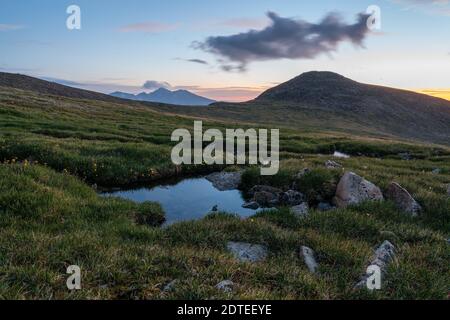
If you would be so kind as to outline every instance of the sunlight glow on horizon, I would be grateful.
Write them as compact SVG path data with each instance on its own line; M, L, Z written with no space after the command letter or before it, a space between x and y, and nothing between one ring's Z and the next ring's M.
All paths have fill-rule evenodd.
M435 97L441 98L450 101L450 88L448 89L420 89L414 90L415 92L424 94Z

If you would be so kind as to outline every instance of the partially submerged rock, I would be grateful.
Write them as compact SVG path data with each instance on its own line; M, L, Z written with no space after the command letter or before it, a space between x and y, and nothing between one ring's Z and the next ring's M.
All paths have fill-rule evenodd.
M382 274L386 273L388 265L395 257L395 246L390 242L386 240L377 248L373 257L369 265L367 266L377 265L380 269ZM356 285L356 288L361 288L366 287L368 276L369 275L365 274L361 277L361 281Z
M319 266L315 259L315 255L314 252L311 248L304 246L302 246L301 249L301 254L303 258L306 265L311 273L316 273Z
M422 209L419 203L411 196L409 192L398 184L399 183L392 182L389 186L385 196L390 200L392 200L399 209L413 216L417 216Z
M327 160L325 163L326 168L331 169L343 168L341 167L343 166L339 163L335 161L331 160Z
M233 190L238 188L240 183L241 183L242 172L216 172L206 176L206 179L212 183L215 188L221 191Z
M266 259L268 252L267 247L262 245L254 244L239 242L227 242L227 248L234 256L238 260L242 262L258 262Z
M270 207L275 206L279 204L279 198L282 190L274 187L263 185L256 185L250 189L248 193L252 197L252 201L256 202L260 207Z
M247 209L251 209L255 210L259 208L259 204L257 202L253 201L251 201L244 203L242 206L242 207Z
M227 293L232 292L234 284L231 280L224 280L217 284L216 287L217 289Z
M290 211L294 214L300 217L303 217L308 215L309 211L309 207L307 203L305 202L301 204L293 207L291 207Z
M336 194L334 199L335 203L338 207L346 207L349 205L357 204L361 203L365 201L381 201L384 199L381 190L375 185L356 174L352 172L346 172L341 179L337 187Z

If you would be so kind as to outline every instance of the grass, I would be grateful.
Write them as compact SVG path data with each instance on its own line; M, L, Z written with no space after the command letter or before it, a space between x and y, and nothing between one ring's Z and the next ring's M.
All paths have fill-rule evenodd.
M446 148L371 137L366 139L337 133L302 131L286 128L281 129L281 172L274 177L261 177L256 168L247 168L243 180L243 190L262 183L287 189L294 181L313 206L319 197L329 201L334 186L344 170L352 170L385 189L394 180L406 187L425 209L420 217L412 218L398 211L391 202L369 203L329 212L312 211L307 218L297 218L285 208L263 212L245 220L228 213L212 214L199 221L179 223L162 228L163 213L159 205L152 203L138 204L118 198L100 197L92 186L111 187L148 182L177 175L206 172L205 166L175 167L170 162L170 134L174 128L184 127L192 129L193 119L157 112L141 107L39 95L23 91L0 88L0 298L7 299L405 299L446 299L448 294L450 250L446 240L450 235L450 199L446 194L450 176L450 151ZM377 246L384 240L391 240L397 248L397 256L383 281L383 290L372 293L353 289ZM270 253L267 261L254 264L237 262L226 249L226 241L243 241L267 245ZM298 254L301 244L314 248L320 267L318 276L311 275ZM66 268L74 263L82 269L82 291L66 290ZM355 157L336 160L344 166L342 170L326 170L324 164L334 150L351 153ZM232 293L219 292L214 285L225 279L231 279L236 285ZM210 118L203 126L223 128L231 125ZM312 170L296 182L294 175L305 167ZM174 279L178 280L173 291L164 292L163 287ZM410 152L412 161L400 160L400 152ZM441 174L432 174L434 168L441 168Z

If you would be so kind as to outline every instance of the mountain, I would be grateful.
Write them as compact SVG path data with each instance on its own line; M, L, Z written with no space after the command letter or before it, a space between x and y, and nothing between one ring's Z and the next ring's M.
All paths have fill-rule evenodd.
M192 106L206 106L211 104L215 102L215 101L192 93L186 90L180 90L172 91L162 88L150 93L143 92L139 94L135 95L127 93L121 92L117 92L111 93L111 96L118 97L118 98L134 100L152 102L162 103L175 105Z
M343 117L359 125L397 136L412 138L423 138L428 141L450 144L450 101L410 91L360 83L331 72L308 72L266 91L256 98L252 103L271 103L288 105L292 108L305 107L316 112L319 117L327 114L333 119L335 115L339 118Z
M55 95L60 96L79 99L86 99L95 100L118 103L124 103L120 99L104 94L96 92L70 87L50 81L43 80L24 75L0 72L0 86L36 92L43 94Z

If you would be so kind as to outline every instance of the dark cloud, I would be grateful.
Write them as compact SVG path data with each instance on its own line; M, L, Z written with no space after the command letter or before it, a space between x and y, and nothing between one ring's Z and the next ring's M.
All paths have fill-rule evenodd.
M187 62L195 63L200 64L207 65L210 64L206 61L201 59L194 58L190 59L180 58L174 58L174 60L182 61Z
M165 82L156 81L152 80L147 80L149 81L146 81L142 87L142 88L150 90L155 90L160 88L171 89L171 85L169 83Z
M194 47L220 56L219 62L225 71L244 71L248 63L255 61L260 61L285 58L292 59L309 59L314 58L320 54L335 51L340 42L348 41L359 46L363 46L363 41L370 31L367 27L368 14L359 14L355 24L346 24L337 13L330 13L319 23L315 24L304 21L281 17L271 11L267 15L271 22L269 26L261 30L255 30L228 36L213 36L208 38L203 42L197 42L193 44Z
M187 59L186 61L194 63L202 64L206 65L209 63L205 61L206 60L196 59Z

